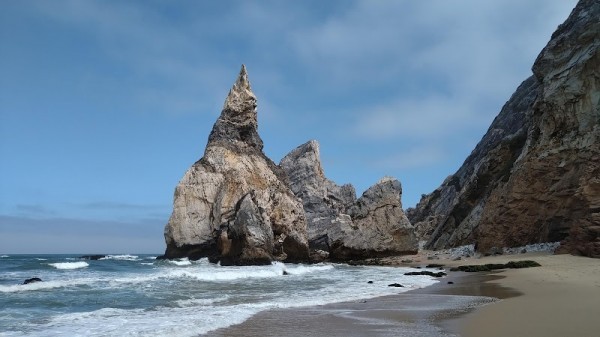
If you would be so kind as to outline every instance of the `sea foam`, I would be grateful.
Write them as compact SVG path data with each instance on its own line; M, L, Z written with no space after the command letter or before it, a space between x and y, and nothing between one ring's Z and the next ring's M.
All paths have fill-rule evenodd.
M139 259L139 256L135 255L123 254L125 255L108 255L103 258L100 258L100 260L118 260L131 261L135 261Z
M191 261L188 260L190 259L185 258L184 259L176 260L168 260L169 263L179 266L188 266L192 265Z
M56 280L37 282L26 284L4 285L0 285L0 293L9 293L30 291L34 291L51 289L68 287L73 286L78 286L88 284L93 284L96 280L87 278L85 279L61 280Z
M49 265L58 269L67 270L77 269L82 268L88 267L90 265L86 262L81 261L79 262L71 262L53 263L49 263Z

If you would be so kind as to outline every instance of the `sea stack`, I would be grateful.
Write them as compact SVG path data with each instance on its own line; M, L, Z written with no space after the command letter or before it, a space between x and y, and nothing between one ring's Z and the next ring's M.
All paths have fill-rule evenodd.
M245 66L242 66L239 76L227 96L220 116L212 128L203 157L187 171L175 189L173 211L164 233L167 246L165 253L166 258L188 257L193 260L208 256L213 262L219 261L223 265L239 265L268 264L274 260L293 261L308 261L307 227L302 203L292 192L285 182L285 173L263 153L263 143L258 133L257 112L257 99L252 91Z
M314 260L318 255L327 256L332 260L340 261L416 253L418 248L418 243L412 226L403 211L401 201L402 188L398 180L386 177L370 188L357 200L354 186L348 184L339 186L325 177L320 158L319 142L312 140L293 150L281 160L280 165L287 174L292 191L302 200L308 224L308 237L311 250L321 254L312 254Z
M438 189L423 197L415 209L409 210L408 214L419 235L431 249L439 249L475 243L480 251L484 252L503 247L516 247L534 243L562 241L560 251L600 258L600 2L596 0L581 0L564 23L559 26L533 64L533 76L524 81L503 108L481 141L457 172L446 179Z

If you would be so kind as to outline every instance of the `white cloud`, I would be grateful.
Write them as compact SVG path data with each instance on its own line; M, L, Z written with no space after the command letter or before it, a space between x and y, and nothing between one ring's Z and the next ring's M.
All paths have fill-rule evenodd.
M349 95L366 96L352 111L349 136L361 136L375 142L392 139L417 140L421 141L469 132L480 136L518 85L531 74L530 67L556 25L566 18L566 14L576 1L476 1L472 0L450 1L439 0L418 2L410 1L355 2L347 10L337 13L321 24L295 34L294 45L302 60L321 80L314 84L330 91L340 90Z
M468 128L478 124L477 115L473 116L465 103L453 98L437 96L421 100L403 99L393 101L386 105L380 105L361 113L355 121L354 126L354 133L369 140L381 141L398 138L407 138L419 140L443 139L449 135L456 133L456 124L463 128Z

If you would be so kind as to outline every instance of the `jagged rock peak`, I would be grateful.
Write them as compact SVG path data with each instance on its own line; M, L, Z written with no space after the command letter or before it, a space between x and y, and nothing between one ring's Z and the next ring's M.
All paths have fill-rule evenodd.
M230 90L228 95L224 103L223 110L243 111L245 109L247 104L256 102L256 97L251 88L246 68L243 63L240 72L236 81Z
M188 257L192 259L207 257L213 262L219 261L223 264L265 264L275 260L301 262L308 261L309 256L306 221L301 201L294 195L287 184L285 174L262 151L263 144L258 134L256 104L256 98L252 92L245 67L243 65L240 73L228 95L221 113L213 127L203 157L189 168L175 189L172 214L165 228L166 258Z
M246 68L243 64L236 81L230 90L228 95L224 103L222 112L214 126L209 137L209 146L215 142L222 142L235 143L238 145L246 145L257 150L262 151L263 143L258 133L257 106L257 99L251 88Z
M297 147L288 154L281 160L280 165L282 167L287 171L299 171L301 167L305 170L311 171L311 175L313 175L317 178L325 178L320 159L320 150L319 143L315 140L309 140L309 141Z
M381 178L377 183L378 184L382 184L389 181L397 181L397 179L393 177L389 176L385 176Z

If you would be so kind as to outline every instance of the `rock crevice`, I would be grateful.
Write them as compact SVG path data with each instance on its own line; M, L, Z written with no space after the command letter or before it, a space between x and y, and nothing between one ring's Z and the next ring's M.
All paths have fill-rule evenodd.
M308 261L308 248L306 223L301 202L297 199L286 184L284 173L262 151L263 143L258 133L257 114L257 101L249 82L246 69L243 65L239 75L226 99L222 112L212 129L204 155L187 171L175 190L173 211L165 230L166 249L165 258L189 257L195 259L208 256L212 261L220 261L224 264L263 264L282 258L291 261ZM274 239L286 237L279 245L275 245Z
M308 224L308 241L311 249L326 252L332 260L362 259L373 257L417 252L417 243L413 228L402 210L401 199L402 188L399 181L392 178L384 178L366 191L357 200L354 187L350 184L339 186L325 177L320 158L319 144L313 139L295 149L281 160L280 165L287 174L292 191L302 200Z
M422 198L416 208L408 210L409 217L417 229L417 234L431 249L441 249L476 243L479 250L486 251L496 247L512 247L543 242L562 241L561 250L565 252L600 257L600 95L600 2L592 0L581 0L564 23L560 25L533 65L533 76L524 81L502 109L483 138L456 173L446 179L438 189Z

